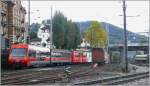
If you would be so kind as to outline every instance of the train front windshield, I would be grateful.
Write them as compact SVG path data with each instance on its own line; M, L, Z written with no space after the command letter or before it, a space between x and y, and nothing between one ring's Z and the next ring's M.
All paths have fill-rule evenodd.
M12 48L11 55L11 56L16 57L22 57L26 56L26 49L22 48L14 48L13 50Z

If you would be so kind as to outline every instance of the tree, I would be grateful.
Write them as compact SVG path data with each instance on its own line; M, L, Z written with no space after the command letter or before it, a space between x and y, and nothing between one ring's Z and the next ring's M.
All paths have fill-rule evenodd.
M64 46L65 48L69 49L73 46L71 45L74 45L73 41L74 39L74 34L75 30L74 29L71 21L67 21L67 24L65 30L65 39L64 43L65 41Z
M49 19L45 20L43 20L42 23L44 26L50 26L51 20Z
M63 48L64 44L65 32L65 28L67 27L65 27L67 22L67 18L61 13L62 12L56 11L53 18L53 40L54 44L56 47L57 48L61 48L59 49Z
M53 43L56 47L58 49L73 49L77 48L77 47L81 42L81 36L79 28L76 23L72 22L71 20L67 20L67 19L60 11L56 11L53 17L53 28L52 26L53 30ZM42 23L42 24L48 28L50 28L50 21L52 20L48 19L47 20L43 20ZM30 37L34 38L36 37L35 28L34 30L35 25L34 27L35 24L32 24L32 31L29 33L33 36Z
M77 48L77 47L81 42L81 35L80 30L77 24L76 23L72 23L74 24L75 32L75 37L74 44L73 48Z
M56 11L54 16L53 19L53 40L54 44L56 47L57 48L69 49L73 49L77 47L77 45L79 45L81 38L80 40L81 35L80 37L80 31L76 23L72 22L71 20L67 20L67 19L61 12L57 11Z
M29 33L30 37L30 39L37 39L37 35L38 29L39 29L41 25L38 23L32 23L31 26Z
M102 28L101 23L100 25L98 21L92 21L92 22L89 28L85 31L84 36L85 36L85 40L90 43L91 47L100 48L98 47L104 48L107 42L107 36L106 31Z
M76 23L75 23L70 20L68 22L67 20L67 25L65 29L65 36L64 41L65 39L64 44L64 48L67 49L73 49L77 48L77 47L81 42L81 36L79 28Z

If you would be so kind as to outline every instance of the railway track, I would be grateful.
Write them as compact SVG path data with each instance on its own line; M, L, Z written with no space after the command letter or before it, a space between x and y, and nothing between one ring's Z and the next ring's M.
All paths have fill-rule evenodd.
M16 72L15 72L4 74L1 76L3 78L0 80L5 81L3 80L7 81L5 80L9 81L8 80L17 78L26 77L28 76L42 74L44 70L45 74L46 73L50 71L55 71L64 70L61 68L47 69L45 70L44 68L39 70L38 68L35 72L35 69L33 70L34 69L30 70L23 70Z
M21 70L15 70L14 68L13 70L8 70L13 72L2 73L1 77L8 77L8 76L19 75L19 74L27 74L28 73L34 72L37 71L37 72L40 72L40 70L43 70L46 69L46 70L55 70L55 69L59 69L62 68L64 66L52 67L52 68L47 68L45 67L45 68L31 68L31 69L21 69ZM39 71L38 71L39 70Z
M140 73L129 74L125 75L117 76L106 78L101 79L97 80L87 81L74 84L76 85L92 85L96 84L107 85L117 85L123 83L128 82L139 79L149 77L149 72L142 72Z
M1 80L2 84L12 84L25 83L26 81L26 83L31 81L31 83L33 79L34 81L34 79L37 80L43 78L41 77L45 77L49 76L54 77L51 75L55 75L56 72L59 73L63 71L60 69L56 69L58 70L45 71L35 72L27 73L20 75L22 74L10 76L8 77L2 78L2 82Z
M57 81L60 81L64 79L68 78L68 75L67 77L64 70L60 70L60 69L58 70L44 71L36 72L26 73L22 74L22 75L18 73L18 75L8 76L3 77L1 82L3 82L0 84L5 85L19 85L34 84L47 82L49 83L53 83ZM76 66L70 70L72 71L70 75L72 75L69 77L78 77L82 75L86 75L85 76L94 69L91 68L91 66L85 67L86 68L82 67L84 68L80 67L80 68L77 66ZM12 75L11 73L10 75Z

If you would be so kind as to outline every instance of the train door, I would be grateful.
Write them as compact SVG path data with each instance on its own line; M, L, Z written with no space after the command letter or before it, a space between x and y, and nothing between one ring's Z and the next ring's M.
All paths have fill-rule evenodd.
M88 62L87 61L87 59L86 52L83 52L82 55L81 60L82 58L82 63Z
M79 63L80 57L80 56L78 52L74 51L73 52L73 56L72 54L73 58L73 62L77 63L78 61Z
M37 60L36 55L36 51L32 50L29 50L28 54L29 60L30 65L35 65Z
M79 58L78 62L82 63L84 60L84 56L82 52L80 50L79 54Z
M47 52L43 52L37 51L36 54L37 61L37 65L41 66L45 66L45 65L49 64L49 53Z
M86 57L86 62L92 62L92 53L89 51L85 51L84 54Z

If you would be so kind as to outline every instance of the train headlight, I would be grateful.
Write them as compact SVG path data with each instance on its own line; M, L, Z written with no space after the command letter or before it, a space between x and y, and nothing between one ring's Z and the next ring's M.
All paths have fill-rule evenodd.
M14 61L15 60L11 57L10 56L8 60L9 64L12 64Z

